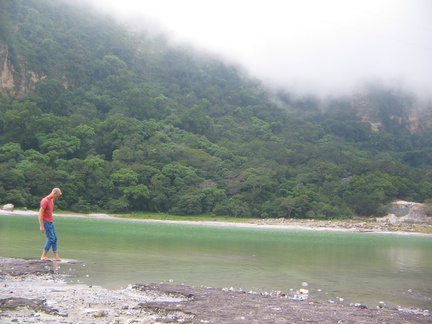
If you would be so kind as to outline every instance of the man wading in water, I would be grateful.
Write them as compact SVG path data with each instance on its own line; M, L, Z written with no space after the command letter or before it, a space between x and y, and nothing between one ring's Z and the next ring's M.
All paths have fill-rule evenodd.
M54 188L50 194L42 199L40 203L40 207L38 217L40 228L40 232L45 233L47 237L47 240L40 260L45 260L49 261L51 260L47 257L47 253L51 247L54 255L54 261L61 261L58 254L57 249L57 238L54 226L53 220L54 200L58 198L62 194L60 188Z

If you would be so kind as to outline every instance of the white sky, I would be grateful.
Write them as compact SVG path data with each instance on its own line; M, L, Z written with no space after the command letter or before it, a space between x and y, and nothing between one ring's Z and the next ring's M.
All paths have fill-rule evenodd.
M242 0L87 0L105 10L131 19L140 16L145 21L158 24L179 42L186 42L220 55L242 65L254 76L270 84L300 91L322 94L345 91L366 79L376 78L396 83L423 93L432 93L432 0Z

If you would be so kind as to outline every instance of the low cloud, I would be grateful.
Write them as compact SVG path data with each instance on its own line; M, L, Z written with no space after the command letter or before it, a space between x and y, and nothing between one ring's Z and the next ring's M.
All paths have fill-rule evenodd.
M152 22L153 26L158 25L178 42L187 42L240 64L254 76L273 86L323 95L336 92L347 92L362 82L377 79L397 84L419 93L432 93L432 2L428 0L376 0L348 1L337 0L321 1L317 0L295 1L274 0L260 1L229 1L171 0L151 1L129 0L91 0L92 4L105 11L121 17L141 17L142 21Z

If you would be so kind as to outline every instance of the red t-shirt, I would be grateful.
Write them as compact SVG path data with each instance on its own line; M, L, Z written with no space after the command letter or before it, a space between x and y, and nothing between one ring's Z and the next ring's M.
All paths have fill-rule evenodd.
M40 207L45 209L44 210L42 220L48 222L53 222L52 217L54 206L54 200L49 198L48 197L43 198L40 203Z

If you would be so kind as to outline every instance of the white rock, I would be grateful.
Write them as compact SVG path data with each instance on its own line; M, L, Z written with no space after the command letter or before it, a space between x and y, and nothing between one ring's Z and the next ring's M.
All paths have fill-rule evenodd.
M6 204L1 207L1 210L8 211L13 211L14 209L14 205L9 203L10 204Z

